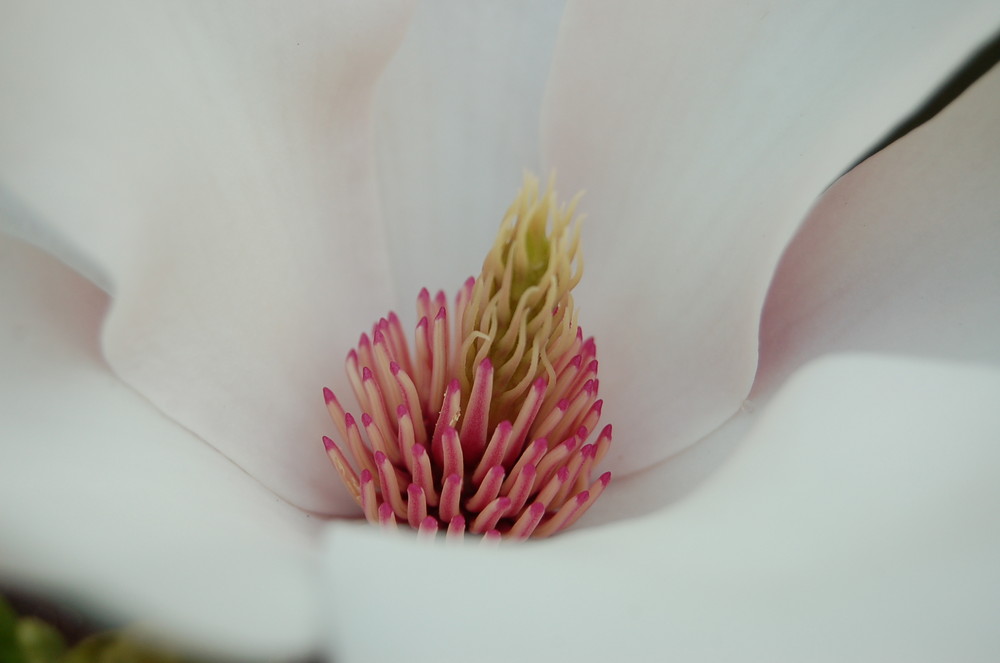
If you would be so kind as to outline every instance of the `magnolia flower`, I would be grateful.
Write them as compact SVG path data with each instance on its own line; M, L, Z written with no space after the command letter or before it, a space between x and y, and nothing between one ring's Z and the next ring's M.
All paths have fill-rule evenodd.
M22 4L6 8L0 27L0 179L5 237L1 248L3 461L0 472L0 569L5 579L150 622L161 633L239 656L291 656L327 643L336 660L648 659L652 652L679 659L988 659L996 649L998 436L996 221L1000 76L990 73L932 121L830 184L1000 24L996 3L968 0L958 3L538 3L311 3L283 9L262 5ZM453 289L475 271L523 166L557 172L562 190L586 189L584 243L590 277L575 299L602 351L602 392L617 441L605 460L617 481L572 532L521 547L441 549L335 517L358 513L318 444L330 425L318 394L322 384L347 393L339 362L359 330L424 287Z

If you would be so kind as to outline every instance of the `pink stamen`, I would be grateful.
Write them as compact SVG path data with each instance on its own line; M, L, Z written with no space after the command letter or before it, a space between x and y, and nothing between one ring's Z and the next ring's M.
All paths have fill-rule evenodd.
M588 491L584 491L562 505L556 513L544 523L535 529L534 535L538 537L546 537L551 535L567 526L570 519L588 503L590 497Z
M519 459L505 481L502 490L505 494L511 491L513 484L517 479L520 473L529 465L537 467L537 463L545 456L548 451L548 442L543 438L533 441Z
M530 537L541 521L545 513L545 505L535 502L529 508L523 511L518 519L508 532L508 536L516 540L524 540Z
M528 225L515 225L504 230L479 279L465 280L450 309L446 293L422 290L417 298L417 322L412 349L398 316L393 312L375 322L347 355L344 369L360 407L360 421L350 414L330 389L323 388L325 405L341 442L324 437L326 454L368 521L392 528L400 521L417 530L419 538L432 539L440 529L450 541L473 532L489 545L503 537L517 540L556 533L576 522L609 484L610 472L593 481L591 476L611 447L611 426L605 426L592 444L586 441L599 426L604 402L600 398L595 339L584 339L569 292L580 275L574 268L579 232L567 233L568 216L551 239L548 271L535 282L513 274L521 267ZM538 218L524 221L537 233Z
M379 507L378 512L379 524L388 529L396 529L396 518L392 507L388 504L383 502Z
M482 509L473 521L469 528L472 533L481 533L493 529L509 508L511 503L511 499L504 497L499 497L488 504Z
M380 331L375 331L373 343L374 368L382 394L386 402L387 409L391 411L399 407L403 402L403 395L398 383L394 378L391 371L391 364L395 363L391 356L385 335Z
M369 368L365 367L362 372L362 381L364 389L370 405L369 413L385 436L388 438L395 435L396 431L396 427L392 424L389 414L385 407L384 401L380 390L372 372Z
M585 409L589 408L596 399L596 386L595 382L591 380L586 383L583 390L577 394L554 429L548 435L555 439L560 439L579 427L582 420L581 415Z
M552 478L547 481L544 486L535 498L535 502L544 504L547 509L553 501L555 496L567 482L569 477L569 470L565 467L560 467Z
M413 367L414 371L414 379L422 399L429 398L430 392L431 348L429 326L429 318L425 316L419 319L415 332L415 342L416 360ZM422 411L428 411L429 403L423 399L422 404Z
M423 489L419 486L411 483L407 489L407 519L411 527L418 529L421 523L427 516L427 506Z
M336 444L328 437L324 436L322 437L327 454L335 468L340 475L353 498L360 504L361 494L358 477L345 456Z
M596 451L594 463L596 465L600 464L611 445L613 429L611 424L607 424L602 430L596 443Z
M437 519L432 516L426 516L420 523L417 534L418 539L425 540L433 540L437 533L439 524Z
M345 361L345 370L355 396L362 409L367 410L371 408L364 390L358 356L355 350L351 350L348 355Z
M450 474L445 480L442 489L439 506L439 513L441 520L450 521L459 515L462 485L463 481L461 476L457 474Z
M413 447L416 443L413 427L412 419L405 406L400 405L397 411L397 423L398 429L397 442L398 446L402 453L405 466L411 475L415 474L414 460L412 452Z
M388 458L381 452L376 452L375 457L375 461L378 468L378 474L382 489L382 498L389 503L396 516L402 519L407 518L407 506L403 501L395 471Z
M581 496L586 493L587 497L577 510L567 520L561 529L565 529L573 525L590 507L600 496L608 486L612 476L610 472L606 472L596 481L592 483L588 490L580 493Z
M509 464L521 452L529 430L537 417L547 391L547 381L543 378L538 378L533 384L519 411L512 428L511 441L503 460L504 464Z
M442 458L439 462L443 467L443 472L445 476L455 474L460 476L464 476L464 465L463 452L457 431L451 427L447 427L442 438Z
M429 456L424 447L418 444L412 445L411 457L413 458L414 468L412 473L413 477L413 482L421 486L424 491L428 506L437 506L439 501L439 496L433 484L432 470Z
M342 440L347 438L346 423L345 418L346 412L343 408L334 394L329 388L324 387L323 392L326 405L331 419L337 428Z
M409 412L422 412L422 405L415 385L408 373L401 368L399 364L395 363L390 365L390 373L399 386L403 399L403 403ZM422 415L412 422L415 438L418 443L427 445L427 431Z
M474 495L466 501L466 508L471 511L481 511L489 502L493 500L499 495L505 474L505 470L502 466L498 465L491 468L486 474Z
M473 473L473 483L480 483L489 469L497 465L501 465L512 435L512 425L508 422L504 421L497 426L490 443ZM462 437L463 449L466 449L464 436Z
M567 478L560 489L553 498L553 502L559 504L563 503L569 495L584 463L594 449L593 445L585 445L571 455L569 462L565 467L567 471Z
M431 376L429 406L432 412L441 409L444 388L447 377L448 362L447 343L448 323L446 309L442 307L434 319L432 331Z
M440 447L444 433L449 428L454 428L460 415L461 390L459 381L456 379L450 382L444 396L443 402L439 407L439 413L433 435L432 450Z
M603 407L603 400L597 399L591 406L583 418L580 425L589 431L593 431L599 423Z
M374 452L381 452L387 456L393 464L399 464L403 461L401 455L395 443L390 443L386 440L381 431L369 414L363 413L361 419L364 428Z
M353 417L347 413L345 420L347 431L348 448L354 458L362 468L375 472L376 468L372 454L364 444L357 426Z
M448 529L445 537L450 540L462 540L466 524L466 520L461 514L450 519Z
M578 437L574 436L569 438L549 451L545 455L536 465L538 473L537 483L540 484L547 482L554 472L564 463L571 453L579 443Z
M412 365L405 335L400 321L398 317L394 312L390 312L385 327L384 331L389 339L393 351L393 355L396 359L397 363L408 373L412 372Z
M558 426L564 416L570 405L570 401L564 397L557 403L556 408L547 415L541 422L531 429L530 433L534 438L543 437L550 437L550 433Z
M532 465L528 465L520 472L507 495L512 500L511 512L517 512L521 510L529 497L536 477L536 468Z
M430 319L431 315L431 299L430 294L427 288L422 288L419 292L417 298L417 305L418 317Z
M484 359L477 368L470 396L463 419L460 434L465 449L470 459L478 458L486 443L493 384L493 366L489 359Z
M376 489L372 474L366 469L361 472L360 483L361 505L366 518L370 522L374 524L379 524L379 519L378 511L379 507L376 495Z
M368 335L363 332L360 337L357 351L358 359L362 369L373 366L374 362L371 345Z

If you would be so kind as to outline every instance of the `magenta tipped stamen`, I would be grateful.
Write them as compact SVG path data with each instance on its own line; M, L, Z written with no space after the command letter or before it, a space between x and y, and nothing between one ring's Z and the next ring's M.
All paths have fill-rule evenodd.
M473 473L473 481L479 484L490 468L497 465L501 465L511 438L512 431L512 427L509 422L503 421L496 428L494 434L479 463ZM462 440L464 444L464 438Z
M539 492L535 499L535 502L544 504L547 508L551 505L556 495L564 485L568 482L569 476L569 470L565 467L560 467L552 478L545 482L544 486ZM537 482L536 486L543 485L542 482Z
M407 519L411 527L415 529L419 528L421 523L427 516L427 506L423 489L419 486L415 484L410 484L407 489Z
M461 476L464 475L464 464L463 451L458 433L453 427L447 427L441 439L441 458L439 461L443 468L443 474L446 476L453 474Z
M592 477L611 444L611 427L606 425L590 444L587 439L599 428L603 404L599 397L597 349L594 339L584 337L570 291L580 278L579 227L572 224L572 205L559 207L551 190L540 198L537 183L529 179L519 201L511 208L479 277L466 280L450 306L445 292L422 289L417 298L417 321L412 348L398 316L393 311L376 321L346 356L345 371L360 408L357 421L328 387L322 392L339 443L324 437L326 454L368 521L390 528L403 521L425 538L433 538L440 529L448 539L461 538L467 530L488 543L503 537L517 540L556 533L575 523L607 486L611 474Z
M360 504L361 497L360 484L358 477L345 456L336 444L328 437L324 436L323 441L328 456L341 477L353 498Z
M503 497L499 497L483 507L471 524L469 528L472 533L479 533L493 529L510 507L511 502L509 498Z
M439 514L442 520L449 521L460 515L461 501L461 493L463 481L461 476L457 474L451 474L444 481L441 494L439 506Z
M535 529L534 535L538 537L546 537L551 535L567 526L570 519L588 503L590 497L588 491L584 491L562 505L557 512L544 523Z
M375 461L378 467L378 474L382 491L382 498L389 503L397 517L405 519L407 515L407 507L401 495L399 483L397 479L395 470L387 457L381 452L376 452L375 457Z
M368 413L363 413L361 418L362 424L370 442L371 449L375 452L381 452L387 456L393 464L400 464L402 460L400 453L395 443L389 443L382 434L381 430Z
M436 425L434 429L432 448L435 448L441 444L441 438L448 428L454 428L460 416L460 408L461 390L458 380L453 380L448 386L442 403L440 407Z
M537 463L545 456L548 451L548 444L546 439L542 438L532 442L524 452L517 462L505 481L502 490L505 494L511 491L513 484L517 479L520 473L529 465L537 467Z
M427 540L433 540L437 533L439 525L438 520L433 516L426 516L420 523L417 534L418 539Z
M460 540L464 539L463 535L465 531L466 521L464 517L459 515L450 519L446 537L447 539L451 540L455 539Z
M328 412L340 435L340 439L347 439L346 420L346 412L343 408L334 394L329 388L323 387L324 398Z
M505 469L501 466L497 465L490 469L480 483L478 489L473 496L466 501L466 508L473 512L482 510L487 504L499 495L505 474Z
M588 490L581 492L580 495L586 494L587 497L577 510L568 518L562 528L565 529L573 525L590 507L600 496L607 487L611 479L611 473L606 471L599 479L592 483Z
M486 443L492 397L493 377L493 367L489 359L484 359L477 368L475 378L463 418L460 433L463 444L470 458L477 458L484 448Z
M438 505L439 497L433 482L432 470L429 455L423 446L415 443L412 447L411 455L414 464L412 473L413 481L423 489L426 497L427 504L433 507Z
M535 502L528 509L524 510L507 535L516 540L526 540L535 530L545 514L545 505Z
M543 378L539 378L532 386L519 411L512 428L511 441L503 461L507 465L521 452L529 430L538 415L547 390L547 381Z
M380 525L388 529L396 529L396 520L393 508L388 503L383 503L379 506L378 513L378 517Z
M379 506L376 495L376 489L372 474L367 469L362 471L360 478L360 483L361 505L366 518L370 522L374 524L379 524L378 512Z
M514 512L520 511L530 496L536 476L536 468L532 465L528 465L520 472L507 495L512 500L511 511Z

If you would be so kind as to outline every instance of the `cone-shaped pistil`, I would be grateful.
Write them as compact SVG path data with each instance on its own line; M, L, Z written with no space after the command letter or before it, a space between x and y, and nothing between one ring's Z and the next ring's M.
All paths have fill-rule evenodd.
M573 222L573 206L558 206L551 186L540 196L537 179L528 176L517 199L504 217L496 243L484 262L481 275L464 283L451 309L445 294L421 291L417 299L418 320L412 349L395 313L378 321L347 356L346 373L363 412L360 426L328 388L323 392L338 438L323 437L328 456L368 520L387 527L406 522L426 538L441 530L451 539L468 533L516 540L550 535L572 525L595 501L610 481L610 472L591 478L611 444L611 425L605 427L591 444L586 442L598 427L603 402L598 397L596 345L578 326L571 291L582 275L578 224Z

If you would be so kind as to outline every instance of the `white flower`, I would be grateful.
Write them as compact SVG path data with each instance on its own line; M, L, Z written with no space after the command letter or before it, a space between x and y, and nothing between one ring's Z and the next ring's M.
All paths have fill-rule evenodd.
M996 648L998 455L997 240L1000 75L988 75L935 120L841 178L809 209L828 185L1000 24L1000 8L987 1L848 3L628 3L476 4L454 1L414 9L406 3L210 4L19 3L0 20L0 209L5 229L49 250L107 291L110 297L18 239L1 241L0 570L6 580L51 588L235 655L290 655L314 648L327 633L337 660L682 659L715 660L988 659ZM561 190L585 189L587 278L577 298L588 330L600 339L607 420L617 423L611 469L637 473L608 491L579 531L514 550L438 550L311 514L349 514L351 504L324 457L320 437L328 429L319 389L346 386L339 362L361 328L426 285L453 289L475 270L524 165L558 169Z

